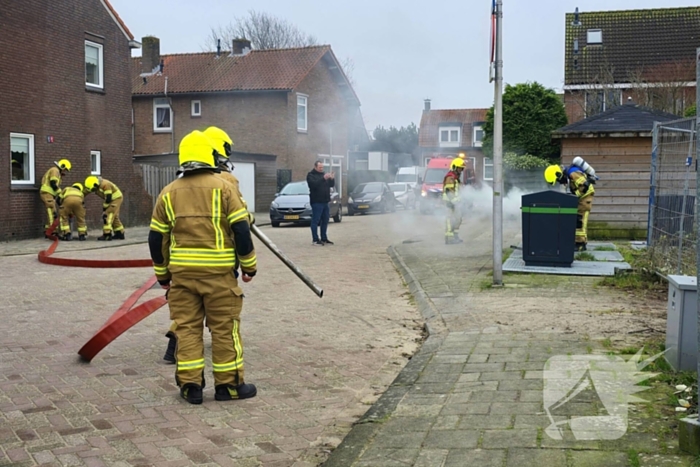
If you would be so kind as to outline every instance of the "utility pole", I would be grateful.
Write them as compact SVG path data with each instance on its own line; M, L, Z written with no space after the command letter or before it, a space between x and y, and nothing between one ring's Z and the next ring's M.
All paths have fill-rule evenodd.
M493 141L494 145L493 152L493 286L503 286L502 277L503 231L502 212L503 204L502 193L503 189L502 170L503 149L502 136L502 84L503 80L502 73L503 66L502 55L502 0L496 0L495 67L494 132Z

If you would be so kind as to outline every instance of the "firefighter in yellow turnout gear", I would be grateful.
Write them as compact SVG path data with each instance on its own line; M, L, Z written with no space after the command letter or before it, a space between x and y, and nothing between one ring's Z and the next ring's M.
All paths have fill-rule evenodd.
M566 169L558 165L552 165L546 168L544 176L547 183L554 186L557 182L563 185L567 185L571 194L575 194L578 198L577 219L577 224L575 234L575 245L576 251L586 251L587 239L587 230L588 220L592 207L595 190L594 186L596 178L595 173L591 167L584 161L580 157L576 157L573 164ZM585 164L583 167L579 166Z
M206 136L210 138L215 147L216 153L216 159L220 172L215 174L219 177L232 185L247 211L247 204L243 198L239 188L239 181L233 174L234 166L230 158L232 151L233 142L229 135L223 130L217 127L211 126L203 132ZM168 362L174 364L175 362L175 335L176 323L173 321L166 336L170 339L163 359ZM250 225L254 225L254 218L253 214L249 212L249 221ZM235 269L237 272L238 264Z
M461 175L465 167L465 161L461 158L456 158L451 162L450 170L446 175L443 181L443 193L442 197L447 209L445 239L445 244L455 244L463 242L459 237L458 231L461 225L462 219L462 215L460 203L460 181Z
M70 217L75 218L79 235L79 240L82 241L86 240L87 228L85 219L86 213L84 205L84 201L83 184L76 183L71 186L63 189L58 198L60 221L60 239L66 241L72 240L72 235L70 223Z
M43 230L47 230L53 223L57 216L57 211L56 204L58 197L61 192L60 186L62 177L71 170L72 164L66 159L62 159L57 162L54 162L54 166L47 171L42 178L40 193L41 200L45 207L46 219ZM49 238L46 233L44 237Z
M93 176L88 176L85 181L85 193L95 192L103 201L103 235L96 239L101 241L120 240L124 240L125 236L124 227L121 222L119 216L120 207L123 201L123 197L122 193L114 183L101 177Z
M212 357L216 400L246 399L256 395L256 386L244 382L243 350L239 327L243 298L235 273L236 265L239 261L244 282L250 281L256 273L257 263L246 210L231 184L216 176L217 167L215 143L200 131L194 131L182 139L179 149L179 160L183 175L162 190L154 208L149 236L149 246L156 276L162 287L169 289L168 296L171 320L175 321L176 355L176 380L182 397L190 403L199 404L203 401L202 390L205 386L204 367L203 329L205 318L212 335Z

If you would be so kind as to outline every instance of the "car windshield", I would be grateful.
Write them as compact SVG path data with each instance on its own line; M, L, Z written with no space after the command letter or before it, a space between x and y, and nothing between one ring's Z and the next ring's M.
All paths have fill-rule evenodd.
M447 168L441 169L443 168L431 168L426 171L424 182L428 184L436 184L444 182L444 178L448 172Z
M398 184L390 184L390 187L392 191L393 192L398 193L407 191L406 190L406 184L400 183Z
M307 182L303 181L304 182L298 182L290 183L285 186L280 193L280 195L309 195L309 188Z
M413 174L397 174L396 177L396 182L411 182L415 181L417 175Z
M383 183L366 183L357 186L353 191L353 193L378 193L383 191Z

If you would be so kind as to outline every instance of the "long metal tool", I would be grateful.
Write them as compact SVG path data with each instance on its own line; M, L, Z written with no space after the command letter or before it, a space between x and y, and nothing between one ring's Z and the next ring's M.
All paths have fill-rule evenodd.
M298 277L321 299L323 296L323 289L313 282L309 276L307 275L286 256L265 234L261 232L256 225L251 225L251 231L256 237L261 240L264 245L274 254Z

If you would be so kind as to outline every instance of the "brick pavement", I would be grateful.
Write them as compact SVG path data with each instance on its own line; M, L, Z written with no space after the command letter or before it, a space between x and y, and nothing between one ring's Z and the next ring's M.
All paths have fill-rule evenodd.
M105 269L64 268L37 263L36 252L50 243L45 240L0 244L0 369L0 466L108 466L159 465L312 466L322 462L395 378L422 338L422 319L410 301L385 247L406 229L414 231L420 219L398 214L345 218L341 224L331 224L329 234L336 246L311 247L308 227L263 228L271 239L323 287L326 295L320 300L259 244L260 274L244 288L246 294L242 322L247 378L259 386L258 398L226 403L214 401L210 367L204 405L193 407L179 398L171 367L161 360L167 341L163 335L169 324L167 308L155 312L111 343L88 364L79 362L77 352L119 305L153 273L149 268ZM147 244L133 242L147 230L129 229L127 243L75 242L61 244L58 255L94 259L147 257ZM147 292L143 301L163 293L160 289ZM210 351L209 335L205 335L206 352ZM389 219L397 232L387 228Z
M325 463L323 467L380 467L403 466L437 467L488 466L506 467L551 466L581 467L691 465L693 459L678 452L677 446L661 446L643 418L632 423L623 438L613 441L577 441L569 431L562 441L553 440L543 431L551 424L544 410L542 369L551 356L602 353L602 349L580 336L561 332L513 332L489 319L489 310L504 308L503 297L509 297L511 308L519 306L511 295L492 293L486 299L479 287L492 269L490 220L469 220L461 229L465 244L454 246L442 245L438 227L433 226L397 239L389 251L408 285L427 323L431 335L379 400L362 418ZM555 293L556 305L549 294L557 291L555 284L552 290L541 289L542 310L551 310L547 318L556 328L557 310L575 306L571 293ZM577 403L554 416L558 422L565 415L599 415L600 406L590 393ZM506 222L503 246L518 244L519 230L517 223ZM628 457L630 448L640 452L638 460Z

